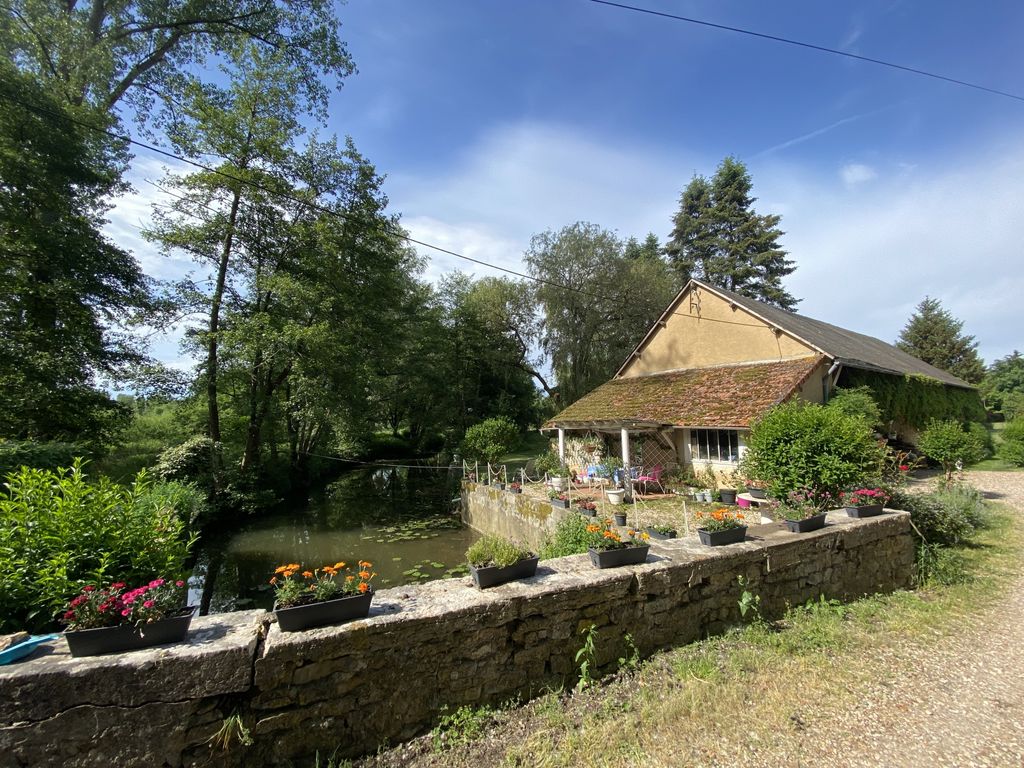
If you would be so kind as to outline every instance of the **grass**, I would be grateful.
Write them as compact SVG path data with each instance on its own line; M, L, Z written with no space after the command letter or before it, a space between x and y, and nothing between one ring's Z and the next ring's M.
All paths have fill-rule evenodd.
M523 433L519 446L513 451L502 457L497 464L505 464L511 480L513 473L523 468L529 460L534 458L547 450L550 444L550 438L535 431Z
M981 613L997 604L1019 573L1023 535L1005 508L994 506L988 525L980 531L971 546L957 551L964 573L951 584L865 598L846 605L824 600L790 610L781 622L756 622L727 634L655 655L633 671L571 696L561 692L550 693L521 708L501 712L477 741L455 748L430 765L582 766L635 766L639 762L660 765L732 764L737 756L793 745L806 723L840 713L857 702L860 693L911 649L933 642L944 635L973 627Z
M1018 467L1008 462L998 458L993 457L979 462L970 466L968 469L972 470L989 471L1024 471L1024 468ZM986 424L994 449L997 450L1002 441L1002 430L1005 428L1006 422L991 422Z

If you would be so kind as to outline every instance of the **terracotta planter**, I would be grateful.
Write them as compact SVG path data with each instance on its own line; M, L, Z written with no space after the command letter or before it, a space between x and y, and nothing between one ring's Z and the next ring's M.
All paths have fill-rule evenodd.
M535 575L540 557L525 558L507 567L489 566L477 567L470 564L470 570L474 583L478 588L483 589L495 586L512 581L531 577Z
M698 529L698 533L701 543L710 546L719 546L742 542L745 538L747 526L740 526L740 527L717 531L708 531L704 529Z
M644 545L606 550L596 550L590 547L589 552L592 563L596 568L602 569L645 563L649 550L649 545Z
M799 520L785 520L786 527L792 532L797 533L804 533L818 530L824 527L827 514L823 512L817 515Z
M846 506L846 511L849 517L858 518L864 518L876 516L881 514L883 510L883 504L872 504L855 507L851 506Z
M64 632L72 656L78 657L98 655L139 649L184 641L196 608L192 606L182 610L180 614L139 626L127 624L109 627L69 631Z
M345 596L340 598L284 608L274 607L274 612L281 630L291 632L340 623L368 616L373 594L371 590L362 594Z

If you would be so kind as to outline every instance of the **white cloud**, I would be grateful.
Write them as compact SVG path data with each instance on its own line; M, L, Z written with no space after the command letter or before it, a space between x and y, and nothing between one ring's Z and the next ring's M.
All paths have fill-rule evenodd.
M859 163L848 163L841 168L840 172L840 176L846 186L853 186L876 179L878 175L877 171L873 167Z

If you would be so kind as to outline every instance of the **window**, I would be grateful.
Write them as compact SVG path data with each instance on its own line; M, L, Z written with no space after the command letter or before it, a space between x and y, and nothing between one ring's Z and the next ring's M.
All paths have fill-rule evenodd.
M690 429L690 437L691 457L693 461L708 461L732 463L739 463L739 449L738 432L734 430L722 430Z

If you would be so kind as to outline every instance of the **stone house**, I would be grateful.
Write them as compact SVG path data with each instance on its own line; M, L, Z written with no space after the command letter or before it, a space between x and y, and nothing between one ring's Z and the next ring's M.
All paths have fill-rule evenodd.
M596 435L620 442L624 464L712 466L718 473L732 471L742 456L750 425L774 406L794 398L825 404L837 387L869 386L882 410L890 437L912 442L929 417L972 419L984 413L975 387L880 340L775 307L693 279L679 293L611 379L544 423L542 431L558 431L560 453L572 466L586 459L567 455L566 438ZM572 453L579 443L570 439Z

